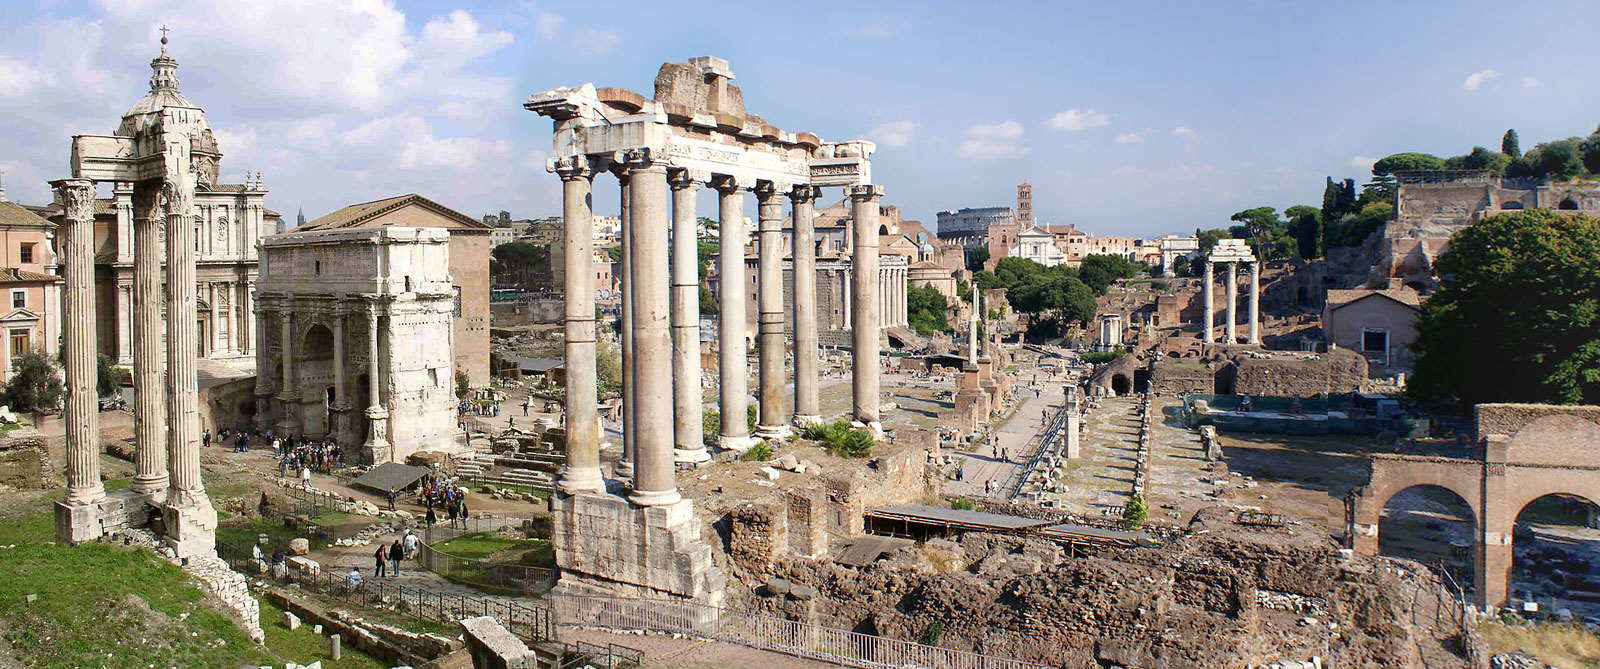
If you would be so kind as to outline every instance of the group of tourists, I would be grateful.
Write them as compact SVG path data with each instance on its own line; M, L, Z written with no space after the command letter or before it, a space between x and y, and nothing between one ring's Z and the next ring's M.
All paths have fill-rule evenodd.
M289 472L301 472L301 479L308 479L310 471L330 475L334 469L343 465L344 456L336 441L331 438L319 441L314 441L304 437L291 437L285 440L273 439L274 455L279 458L280 477Z
M387 575L392 578L401 577L401 562L406 559L414 559L418 549L419 543L418 538L408 529L404 536L387 545L379 543L374 555L375 565L375 577L381 578ZM352 575L356 580L355 585L359 585L359 572L356 568L352 568Z
M462 529L467 529L469 513L465 500L464 493L458 488L451 486L444 488L441 493L432 498L425 498L423 503L426 507L425 521L429 527L438 523L439 517L435 509L436 503L444 509L448 515L448 521L450 526L454 527L459 520Z

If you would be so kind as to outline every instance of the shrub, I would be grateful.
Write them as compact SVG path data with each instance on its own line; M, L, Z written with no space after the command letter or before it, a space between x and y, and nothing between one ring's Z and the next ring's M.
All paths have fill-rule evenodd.
M976 510L976 504L970 499L963 497L957 497L950 500L950 507L954 510Z
M714 442L720 433L721 425L721 416L719 411L715 409L705 409L703 412L703 437L709 443Z
M872 435L868 431L852 428L848 421L838 420L831 423L819 424L807 426L802 432L803 438L821 443L829 453L842 457L865 457L869 455L874 441Z
M767 443L763 442L753 446L742 455L741 459L745 461L766 461L771 459L774 455L774 451Z
M1086 353L1081 356L1084 362L1091 364L1101 364L1109 362L1121 357L1127 353L1126 349L1120 346L1110 351Z
M1149 511L1147 503L1142 494L1134 494L1129 501L1124 510L1122 524L1129 529L1135 529L1141 527L1148 519Z

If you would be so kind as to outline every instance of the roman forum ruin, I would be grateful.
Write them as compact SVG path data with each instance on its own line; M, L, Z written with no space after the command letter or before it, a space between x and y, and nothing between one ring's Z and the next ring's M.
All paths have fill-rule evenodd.
M114 135L74 135L71 150L71 178L52 182L65 209L62 261L66 269L65 329L67 492L56 508L57 536L66 542L94 540L114 528L140 525L153 514L159 515L166 544L180 557L213 554L217 515L201 482L197 374L198 340L194 193L216 185L221 154L203 111L178 93L177 61L167 55L165 36L161 53L153 62L149 94L127 114ZM98 182L132 184L135 222L134 377L138 400L136 407L137 473L129 490L108 494L101 482L96 373L97 331L94 298L94 185ZM165 262L165 296L161 271ZM164 324L166 347L162 360Z
M1248 337L1244 343L1251 345L1260 345L1260 264L1246 240L1234 239L1220 239L1208 256L1200 261L1204 264L1202 291L1202 299L1204 314L1203 341L1208 344L1215 340L1213 290L1215 285L1214 266L1219 263L1226 265L1227 271L1224 281L1226 294L1226 312L1222 345L1240 344L1236 330L1238 320L1236 313L1238 283L1237 270L1238 264L1248 264L1250 273L1250 290L1248 306Z
M784 131L747 112L726 60L704 57L661 66L652 99L622 88L561 87L531 96L524 107L555 122L554 151L548 167L564 181L565 258L578 263L566 271L567 459L556 501L558 563L570 571L562 586L635 587L717 604L722 599L723 577L699 537L692 502L679 496L674 464L707 459L699 429L698 337L694 287L695 190L704 184L720 193L722 282L729 287L743 284L743 196L752 191L758 199L759 416L755 436L744 424L746 364L743 301L739 291L723 290L720 317L721 402L723 447L743 451L757 438L782 439L793 425L819 421L812 212L821 187L845 187L854 206L853 420L879 433L879 340L878 203L884 190L871 182L872 142L827 143L810 133ZM602 476L597 412L590 181L603 173L614 173L622 187L625 426L623 465L614 474L631 478L626 498ZM794 233L795 407L786 409L781 231L784 199L790 199ZM679 262L667 267L669 227ZM674 379L674 383L642 383L641 379ZM634 546L635 537L645 537L643 551Z

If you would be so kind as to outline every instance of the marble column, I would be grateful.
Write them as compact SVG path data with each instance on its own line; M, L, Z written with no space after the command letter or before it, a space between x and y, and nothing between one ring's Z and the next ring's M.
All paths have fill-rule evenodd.
M842 299L844 306L843 314L844 326L847 330L853 328L853 323L854 311L853 307L854 295L854 283L852 279L852 275L848 272L841 270L840 273L841 277L842 295Z
M133 318L132 297L132 288L131 284L118 283L116 295L117 339L117 359L120 364L131 364L133 357L133 343L132 322Z
M334 396L329 408L329 432L341 446L346 444L349 412L346 384L347 375L346 366L347 351L345 342L347 334L346 322L348 317L349 310L342 297L335 306L333 322Z
M557 163L556 170L563 182L564 255L567 265L564 277L566 392L565 398L566 462L559 484L562 491L568 493L602 493L606 490L598 459L601 434L598 419L594 266L593 255L593 218L591 200L592 166L587 156L567 157Z
M671 328L673 353L672 364L674 411L674 461L682 463L696 463L710 461L710 455L704 442L703 393L701 378L699 320L699 271L696 202L698 179L686 170L677 170L671 176L672 197L671 274L672 283Z
M793 422L796 426L803 427L821 422L819 386L818 340L816 310L816 264L814 224L814 203L819 194L819 189L808 185L794 187L790 194L792 209L792 308L794 324L794 377L795 393Z
M244 350L243 342L240 330L240 306L246 302L239 295L239 285L237 281L227 282L227 307L229 327L228 331L227 348L239 354L243 354Z
M1260 280L1260 260L1250 262L1250 292L1248 304L1248 340L1251 345L1261 345L1259 316Z
M65 221L61 224L62 258L65 267L64 320L66 395L65 413L67 486L64 504L71 507L85 507L104 500L105 492L100 476L100 444L98 426L98 399L96 391L97 353L94 283L94 184L87 179L67 179L51 182L63 204ZM99 525L91 523L86 527L71 522L64 524L58 523L58 538L71 543L100 536Z
M1237 262L1228 262L1225 291L1227 301L1226 306L1225 343L1230 346L1237 344L1236 325L1237 278Z
M650 379L651 383L637 383L633 392L635 403L632 418L636 421L635 472L631 501L640 506L657 506L675 503L681 498L675 482L672 386L673 358L669 313L670 299L670 274L668 264L668 234L671 210L666 164L644 150L630 155L631 247L630 267L635 295L631 301L634 331L634 380Z
M287 304L281 304L279 311L282 380L278 396L282 413L277 425L282 437L296 436L301 426L299 418L299 390L294 368L294 314Z
M880 374L879 345L881 317L878 233L879 224L879 201L883 193L882 187L874 184L849 187L852 210L854 245L853 269L854 273L853 328L853 419L867 425L876 433L881 433L880 410Z
M1204 323L1202 333L1202 341L1207 344L1214 343L1214 304L1213 289L1214 283L1213 262L1208 258L1202 260L1204 268L1202 290L1203 312Z
M185 171L163 183L163 194L167 199L167 348L167 384L168 430L167 434L170 480L163 516L168 544L180 558L214 554L216 515L203 486L200 462L200 429L196 364L198 341L195 229L193 222L194 176Z
M722 448L743 451L751 446L746 417L748 404L745 300L744 296L745 274L744 254L745 238L742 207L743 185L733 176L721 176L713 185L719 193L719 364L721 428L719 444Z
M375 301L367 304L367 345L369 389L365 414L369 421L369 434L363 448L368 464L382 464L393 460L393 451L388 435L388 412L382 401L382 381L379 360L379 320L381 313L381 306Z
M264 340L257 328L257 312L252 308L256 285L256 281L250 280L245 283L244 297L241 303L247 323L243 330L247 338L242 345L242 350L246 352L259 348Z
M978 325L980 317L980 305L981 291L974 287L971 317L969 319L969 327L967 347L967 361L971 364L975 365L978 358Z
M782 251L783 192L775 183L762 181L755 190L758 201L758 316L759 412L756 436L765 440L781 440L792 434L788 425L789 413L785 408L785 352L787 348L784 333Z
M211 330L209 334L210 343L207 347L207 357L215 357L218 351L222 349L222 323L225 319L225 313L220 296L225 293L219 289L221 285L220 282L209 282L208 286L209 294L209 303L211 307Z
M620 197L619 210L621 253L620 269L621 273L620 320L621 331L619 335L622 382L622 415L623 453L614 473L619 477L628 479L634 476L637 451L635 411L636 405L634 375L635 370L634 331L632 303L635 296L632 286L632 234L630 178L625 172L618 174Z
M269 347L264 344L266 337L268 307L258 298L254 307L254 323L256 327L252 340L258 343L255 348L256 370L256 382L254 392L257 407L255 428L263 433L273 425L271 413L273 390L270 376L272 372L270 368Z
M162 267L164 256L161 246L159 225L163 216L157 205L158 190L150 184L136 184L134 193L135 211L133 222L134 280L133 303L133 379L135 390L135 438L138 470L129 488L141 494L152 495L165 492L169 483L168 465L165 372L162 302L163 298Z

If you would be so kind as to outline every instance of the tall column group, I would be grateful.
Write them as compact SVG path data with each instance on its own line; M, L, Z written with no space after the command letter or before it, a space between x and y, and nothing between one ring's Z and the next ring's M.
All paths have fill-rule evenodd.
M98 428L98 399L96 391L96 328L94 290L94 186L90 180L69 179L53 182L64 208L65 221L61 227L62 257L65 267L65 367L67 397L65 413L68 471L65 504L80 507L99 503L106 495L100 479L100 442Z
M721 426L716 438L723 448L744 451L754 442L745 419L749 401L746 306L750 282L746 279L744 193L753 190L758 200L757 328L759 352L758 436L769 439L786 437L792 424L805 425L821 421L816 306L814 204L819 189L718 174L697 174L674 168L646 149L610 155L570 157L552 161L551 169L563 178L566 272L567 462L559 484L565 494L605 492L599 453L601 434L598 418L591 189L592 177L610 170L622 183L622 326L624 401L624 452L616 476L631 480L630 500L639 506L671 505L681 498L675 483L675 467L709 460L701 418L698 242L694 192L704 182L718 192L720 230L719 359ZM877 244L879 186L852 188L857 225L850 319L855 326L855 419L878 429L878 344L882 287ZM792 303L785 305L783 263L783 198L791 200L793 228ZM794 410L786 408L785 354L794 352ZM786 305L795 312L792 343L784 330Z
M1261 345L1259 308L1260 290L1260 260L1226 261L1204 259L1202 294L1204 325L1202 331L1202 342L1210 343L1214 342L1214 329L1215 311L1213 293L1214 276L1213 263L1220 262L1226 263L1225 289L1225 318L1222 343L1230 345L1240 343L1237 335L1238 265L1242 261L1249 265L1250 285L1246 344Z

